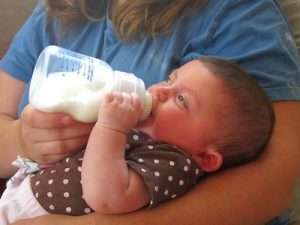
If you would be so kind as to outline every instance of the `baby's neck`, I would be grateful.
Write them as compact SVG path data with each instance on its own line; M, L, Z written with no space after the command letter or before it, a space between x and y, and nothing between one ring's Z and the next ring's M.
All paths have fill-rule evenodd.
M144 125L142 124L138 124L134 129L140 132L144 133L150 137L151 139L155 140L154 133L153 135L153 130L151 126Z

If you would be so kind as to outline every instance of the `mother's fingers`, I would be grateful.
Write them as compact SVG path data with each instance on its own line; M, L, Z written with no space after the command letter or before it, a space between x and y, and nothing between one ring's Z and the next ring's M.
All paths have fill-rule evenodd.
M31 156L31 158L35 161L40 163L49 164L54 163L60 161L65 158L76 152L85 148L88 138L88 136L83 136L81 137L74 138L70 139L67 139L58 141L44 142L40 142L38 143L33 147L37 149L36 150L32 149L33 150Z
M73 124L62 129L63 128L45 128L47 129L39 128L33 128L27 124L25 123L22 125L20 134L24 140L32 140L35 142L61 140L79 137L82 136L89 135L94 125L95 124L89 123L81 123L74 121L74 124Z
M45 128L43 129L50 128L57 128L72 124L74 122L71 117L67 114L63 113L47 113L39 111L35 109L30 105L27 105L24 109L21 115L21 121L25 123L34 128Z

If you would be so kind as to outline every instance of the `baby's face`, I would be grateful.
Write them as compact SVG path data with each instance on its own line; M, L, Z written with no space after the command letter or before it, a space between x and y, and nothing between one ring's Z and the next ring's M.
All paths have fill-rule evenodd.
M225 99L220 89L220 81L209 71L204 67L200 61L194 60L175 70L171 74L168 81L159 83L151 86L148 90L153 97L153 108L151 114L147 120L140 124L137 128L149 134L152 138L172 144L180 147L191 154L198 154L200 150L206 149L208 143L214 135L218 132L217 111L218 107L224 103Z

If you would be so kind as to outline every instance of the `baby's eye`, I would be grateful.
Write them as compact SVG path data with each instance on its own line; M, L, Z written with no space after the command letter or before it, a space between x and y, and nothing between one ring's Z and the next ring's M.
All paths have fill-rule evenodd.
M185 96L180 94L180 96L179 94L177 98L180 103L186 108L188 108L188 105L186 101Z

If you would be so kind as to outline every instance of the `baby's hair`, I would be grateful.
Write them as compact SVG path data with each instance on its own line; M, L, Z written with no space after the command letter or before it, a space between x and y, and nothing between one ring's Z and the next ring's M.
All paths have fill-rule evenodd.
M216 116L222 128L220 132L221 136L217 136L213 144L223 156L223 163L222 168L232 167L252 160L259 155L266 146L273 132L275 121L275 114L271 102L266 94L255 79L246 73L237 63L217 57L203 57L199 59L201 63L221 81L222 92L219 93L226 96L228 106L220 106Z

